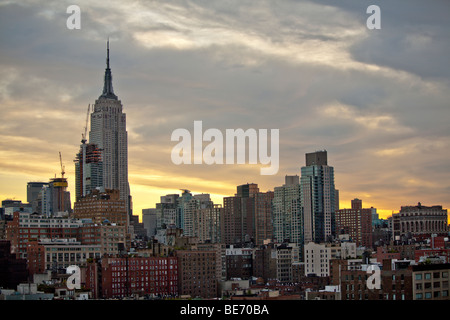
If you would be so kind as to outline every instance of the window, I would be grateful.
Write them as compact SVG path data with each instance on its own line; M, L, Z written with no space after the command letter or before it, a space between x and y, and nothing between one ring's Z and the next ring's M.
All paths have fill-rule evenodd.
M421 293L417 293L416 296L417 301L418 300L423 299L423 294Z
M416 274L415 277L416 280L422 280L422 274Z
M425 273L425 279L431 279L431 273Z

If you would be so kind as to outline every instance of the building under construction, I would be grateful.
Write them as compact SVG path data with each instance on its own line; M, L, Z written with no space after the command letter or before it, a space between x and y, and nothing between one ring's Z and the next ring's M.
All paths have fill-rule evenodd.
M64 177L64 168L61 161L61 177L51 178L48 183L42 183L42 187L34 201L35 205L34 211L49 217L55 216L60 213L72 213L72 210L70 197L70 193L71 192L67 191L68 186L67 178Z
M76 201L87 195L97 188L101 188L103 185L103 164L101 156L101 150L94 144L88 143L87 145L83 139L79 152L76 156L75 163L75 167Z

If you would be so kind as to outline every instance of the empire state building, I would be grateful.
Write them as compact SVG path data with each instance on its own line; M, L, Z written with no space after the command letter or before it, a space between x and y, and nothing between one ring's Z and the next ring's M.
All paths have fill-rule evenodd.
M89 142L96 145L102 150L103 174L102 184L105 189L118 189L120 194L120 199L126 201L129 216L131 213L131 204L130 191L128 179L128 143L126 127L126 114L122 112L123 107L121 102L113 91L112 80L109 58L109 40L107 43L107 53L103 92L95 102L94 109L90 116L91 122L89 136Z

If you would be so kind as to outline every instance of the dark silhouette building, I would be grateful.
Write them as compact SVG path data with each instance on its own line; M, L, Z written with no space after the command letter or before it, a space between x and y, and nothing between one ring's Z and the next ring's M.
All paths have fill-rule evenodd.
M10 289L16 289L17 285L21 283L27 282L28 276L27 263L25 259L17 259L15 254L11 254L11 245L10 241L6 240L0 240L0 287Z

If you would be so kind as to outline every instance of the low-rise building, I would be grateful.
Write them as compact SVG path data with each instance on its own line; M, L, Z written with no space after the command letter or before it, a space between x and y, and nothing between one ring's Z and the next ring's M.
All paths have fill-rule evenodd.
M84 245L72 238L73 239L42 239L38 241L33 241L28 243L27 252L27 256L28 266L30 274L43 273L47 270L57 271L66 268L71 265L83 266L86 265L88 259L99 259L101 256L101 249L100 245Z
M93 291L94 298L118 298L147 295L152 296L170 296L174 297L178 295L178 265L176 257L141 257L117 256L115 257L104 257L100 260L90 262L85 271L85 286Z
M412 267L412 296L413 300L450 300L449 291L449 281L450 263L440 263L438 264L427 264L417 265Z
M178 276L179 294L185 296L207 298L214 298L218 296L218 283L216 269L216 251L196 250L177 250L176 255L178 263Z
M226 250L226 269L227 279L237 278L246 279L250 279L253 274L252 270L253 252L253 248L241 248L230 245Z

